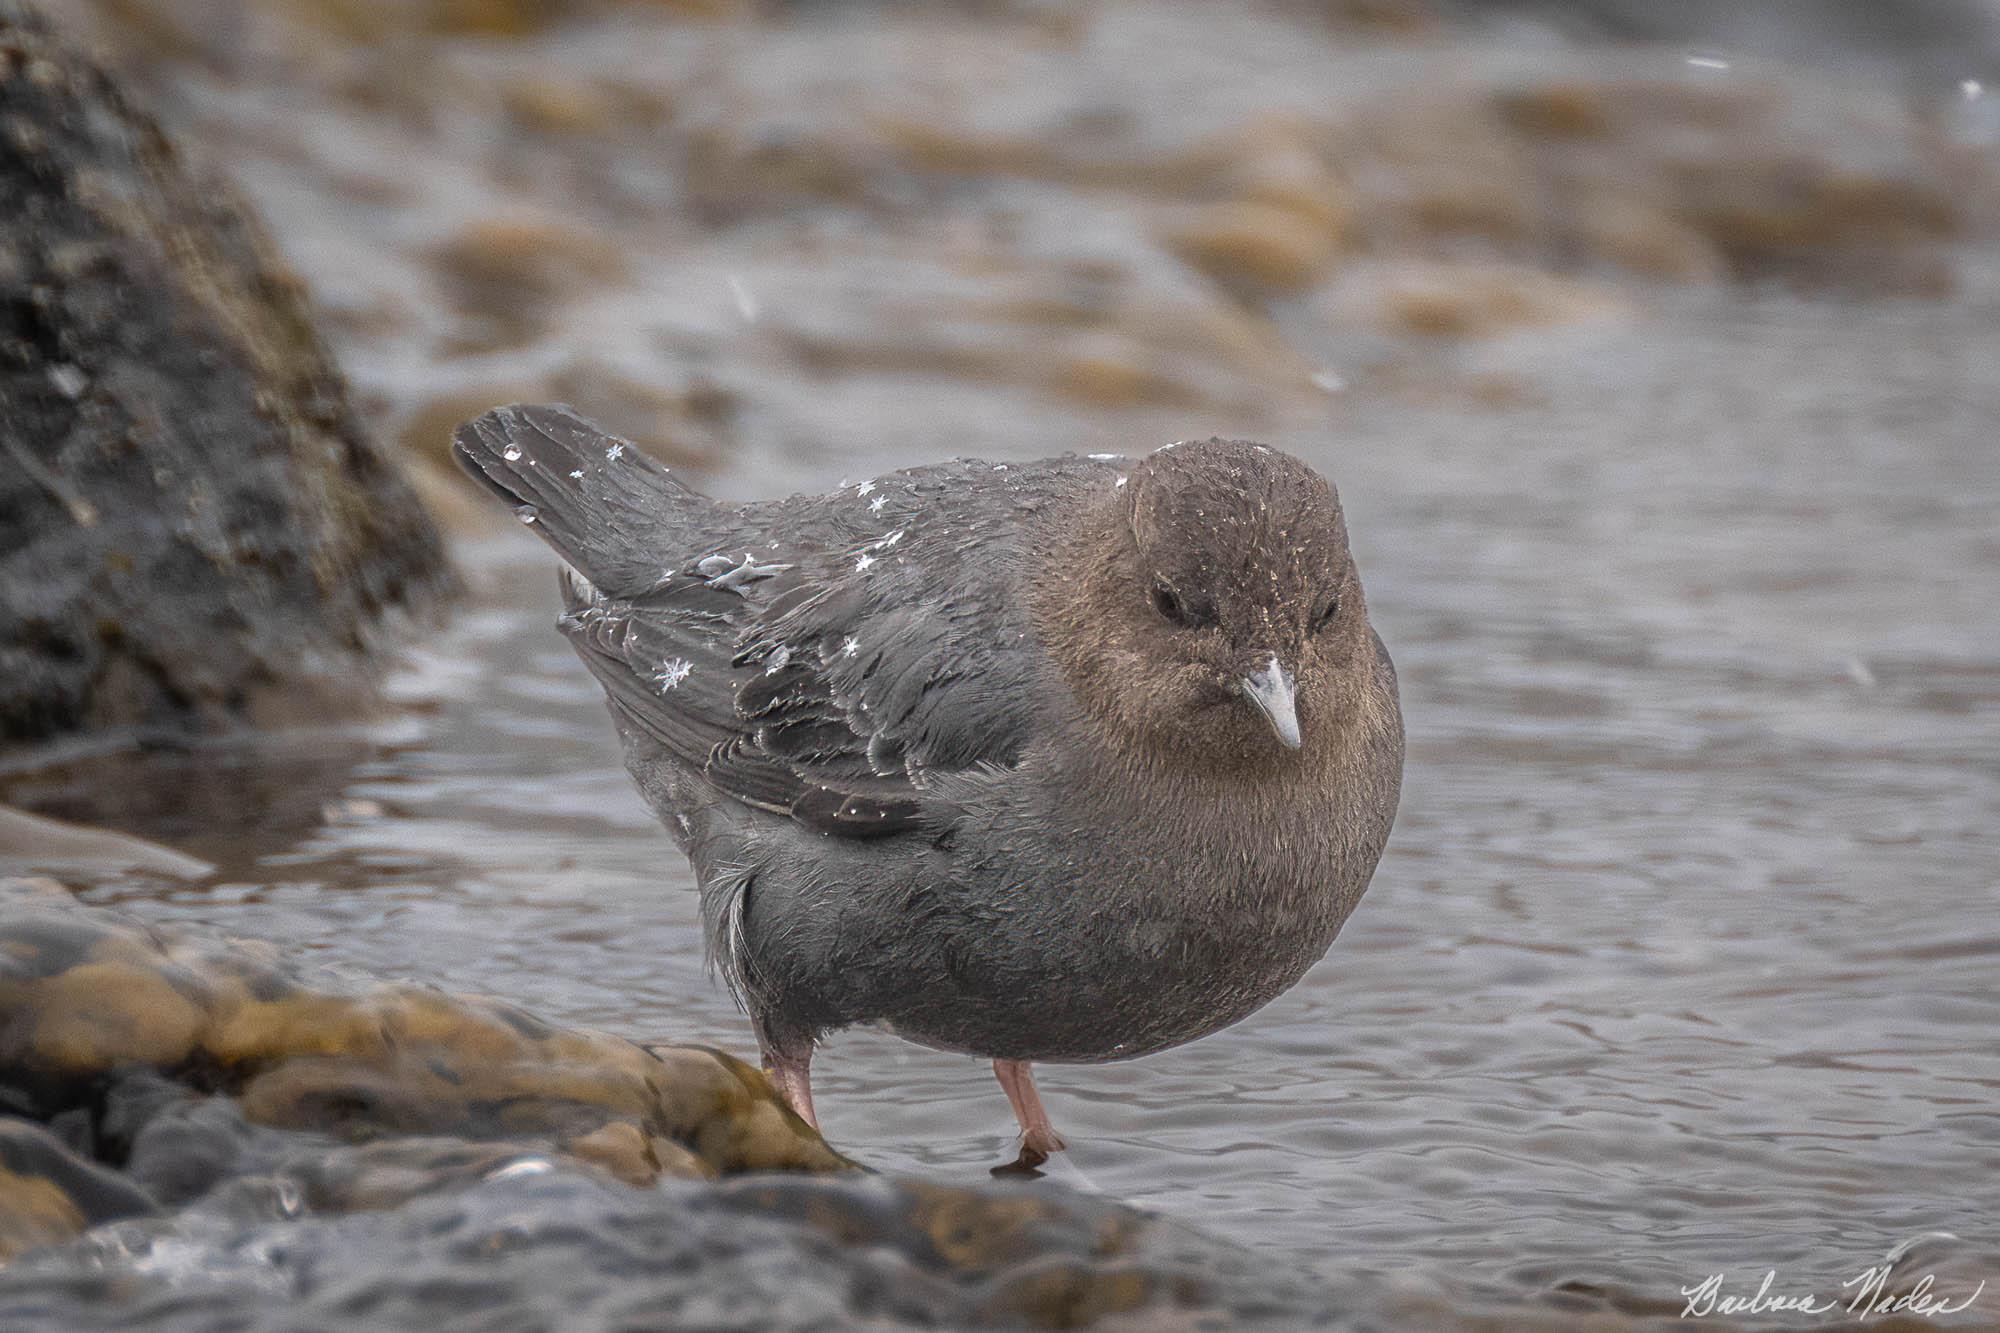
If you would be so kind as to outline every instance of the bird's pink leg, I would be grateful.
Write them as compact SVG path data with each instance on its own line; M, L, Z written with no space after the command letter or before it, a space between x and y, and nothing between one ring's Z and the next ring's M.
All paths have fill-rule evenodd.
M1022 1161L1029 1166L1038 1165L1053 1153L1063 1150L1066 1145L1051 1123L1033 1080L1030 1063L1023 1061L995 1060L993 1066L995 1074L1009 1100L1022 1132Z
M789 1107L803 1120L815 1130L819 1129L813 1104L810 1081L810 1066L813 1047L809 1042L797 1047L778 1048L760 1041L760 1055L774 1088Z

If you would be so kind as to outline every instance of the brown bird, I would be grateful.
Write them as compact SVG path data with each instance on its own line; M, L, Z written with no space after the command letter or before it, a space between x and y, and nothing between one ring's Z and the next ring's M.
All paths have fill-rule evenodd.
M1024 1163L1063 1147L1036 1092L1030 1062L1132 1059L1218 1031L1269 1003L1323 956L1366 888L1389 834L1399 794L1404 742L1393 666L1369 619L1335 489L1301 461L1261 445L1223 440L1176 444L1136 459L1099 455L1014 464L960 461L903 471L826 494L744 505L713 501L563 407L501 408L459 428L456 456L571 566L561 627L606 692L633 776L695 868L710 955L748 1012L771 1077L795 1111L814 1124L808 1062L820 1034L872 1022L920 1044L990 1058L1021 1126Z

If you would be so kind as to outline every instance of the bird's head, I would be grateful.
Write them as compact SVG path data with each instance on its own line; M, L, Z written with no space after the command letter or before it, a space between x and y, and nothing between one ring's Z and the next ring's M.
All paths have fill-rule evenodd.
M1173 445L1141 459L1122 484L1086 507L1082 565L1049 551L1040 605L1061 624L1050 645L1078 696L1119 744L1151 750L1173 761L1223 770L1283 768L1322 751L1360 697L1374 662L1372 637L1336 491L1320 474L1290 455L1248 442L1211 440Z

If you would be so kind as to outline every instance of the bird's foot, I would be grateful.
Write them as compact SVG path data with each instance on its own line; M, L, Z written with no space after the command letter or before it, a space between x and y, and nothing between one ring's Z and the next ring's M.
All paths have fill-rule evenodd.
M1001 1180L1030 1180L1042 1178L1045 1174L1040 1168L1048 1159L1044 1156L1031 1154L1024 1150L1012 1161L991 1167L988 1172L993 1178Z
M1043 1161L1055 1153L1065 1150L1067 1144L1045 1119L1038 1125L1030 1128L1022 1135L1021 1148L1022 1156L1033 1156Z
M1021 1138L1017 1157L1014 1161L991 1168L990 1174L997 1178L1012 1178L1035 1179L1044 1174L1040 1169L1052 1155L1065 1149L1065 1141L1045 1123L1037 1130L1024 1132Z
M994 1067L996 1076L1008 1097L1022 1132L1019 1157L1008 1166L993 1169L996 1175L1040 1175L1038 1169L1052 1154L1064 1150L1066 1144L1054 1128L1036 1089L1029 1064L1021 1061L995 1060Z

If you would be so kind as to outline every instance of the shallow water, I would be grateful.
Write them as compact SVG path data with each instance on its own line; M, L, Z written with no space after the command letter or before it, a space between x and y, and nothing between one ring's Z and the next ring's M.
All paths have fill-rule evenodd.
M2000 574L2000 464L1991 442L2000 320L1985 303L1853 305L1707 293L1672 302L1648 323L1491 346L1482 354L1539 384L1545 401L1500 412L1402 402L1340 406L1321 427L1278 437L1341 483L1377 623L1400 663L1411 750L1402 816L1375 885L1330 955L1295 991L1227 1033L1134 1064L1046 1070L1043 1088L1073 1147L1054 1174L1329 1273L1390 1272L1473 1297L1585 1281L1664 1298L1712 1271L1782 1275L1825 1292L1923 1231L1983 1236L2000 1201L2000 996L2000 638L1988 600ZM551 628L554 576L537 543L512 532L466 546L477 601L401 681L409 715L352 741L352 768L317 744L242 753L240 828L210 810L177 842L223 866L213 883L164 893L108 887L91 895L152 919L198 920L362 970L506 996L549 1017L638 1036L750 1044L743 1020L703 970L690 875L623 777L597 690ZM983 1067L868 1032L833 1038L818 1060L820 1109L831 1140L868 1164L972 1182L1009 1153L1007 1105ZM15 782L16 800L170 836L182 814L128 805L84 765ZM315 793L296 829L270 817L270 790ZM998 427L971 447L999 458L1029 453ZM758 490L766 478L722 474L718 491Z

